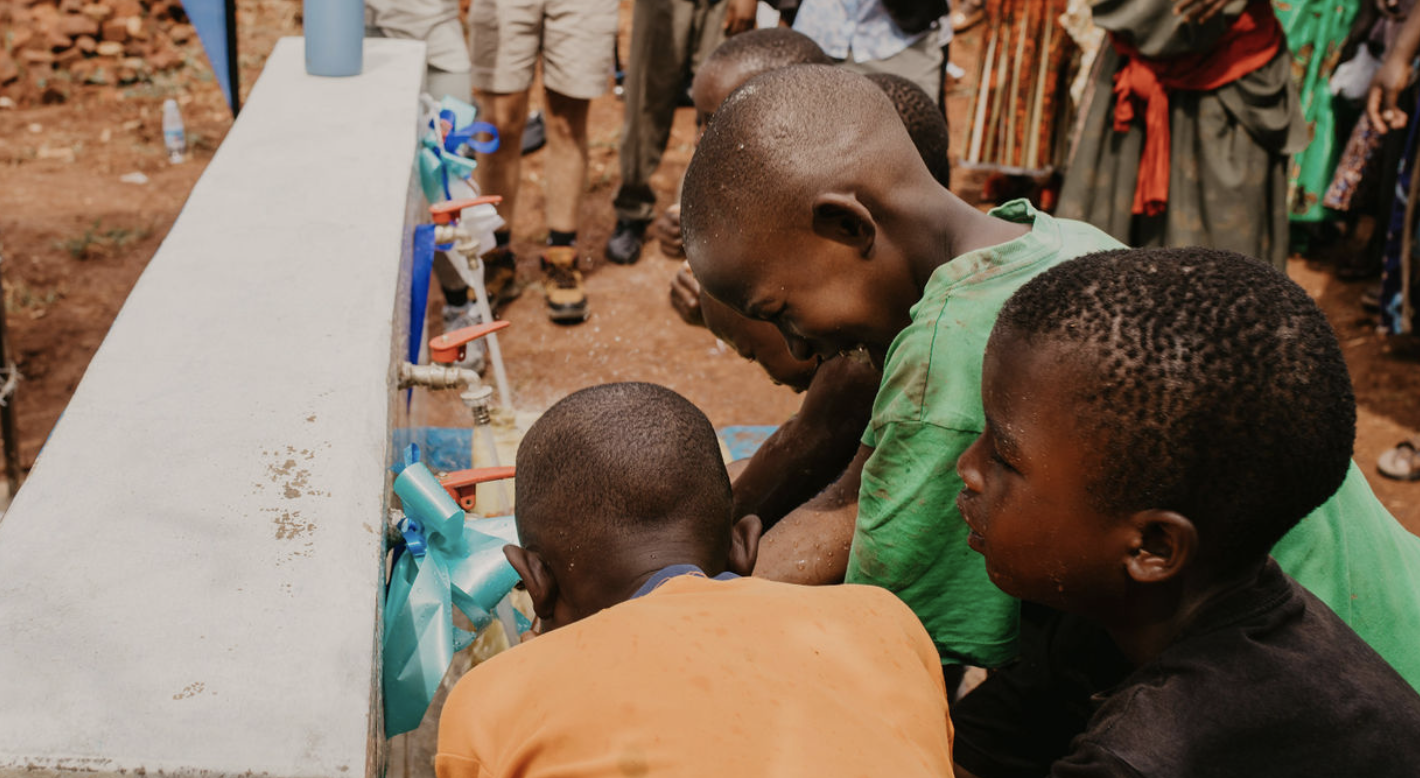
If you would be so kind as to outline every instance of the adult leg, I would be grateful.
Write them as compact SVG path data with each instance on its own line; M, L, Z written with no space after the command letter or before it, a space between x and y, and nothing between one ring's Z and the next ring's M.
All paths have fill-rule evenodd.
M575 242L578 215L586 184L587 148L587 115L590 99L605 93L612 73L617 17L616 3L579 0L546 0L542 51L543 75L547 101L546 215L550 232L549 246L543 254L544 284L550 317L557 322L573 323L585 320L587 303L576 266L578 253Z
M490 154L476 154L478 165L473 172L481 194L503 196L503 201L499 208L500 213L510 226L513 222L521 172L521 149L519 141L526 121L528 105L528 92L500 93L474 90L481 112L481 118L493 124L498 130L500 141L498 149Z
M545 211L549 230L563 232L576 232L582 198L585 191L588 151L587 116L590 101L566 96L549 89L545 91L547 107L547 156L545 166L547 185Z
M675 94L680 86L682 73L673 39L678 6L691 5L687 0L636 0L633 9L633 19L624 86L624 118L618 157L621 181L613 203L619 221L644 223L654 215L654 194L649 185L649 179L659 162L675 108Z
M692 24L688 32L689 37L684 45L688 53L690 71L693 76L708 57L726 38L724 30L726 12L729 4L727 0L723 0L707 5L705 0L701 0L697 6Z
M469 12L469 47L471 62L471 78L482 119L493 124L498 130L500 142L498 150L491 154L478 154L475 179L482 194L503 196L500 213L509 224L513 223L520 172L520 140L526 121L529 89L534 75L543 29L543 3L539 0L472 0Z
M664 153L687 69L723 39L722 25L726 0L711 4L706 0L637 0L634 8L631 46L625 81L625 112L619 156L621 182L613 203L618 221L605 250L608 260L626 265L639 259L646 227L654 215L655 195L649 182Z
M541 264L544 272L543 287L549 318L558 323L575 324L585 320L587 313L587 299L577 264L579 255L575 242L579 211L586 183L588 100L575 98L547 89L545 93L547 141L545 167L545 212L549 233L548 246L542 255Z
M590 100L606 92L612 71L617 19L617 3L581 0L546 0L543 25L542 59L548 118L547 201L546 211L550 230L572 233L577 227L578 212L585 187L587 152L587 112Z

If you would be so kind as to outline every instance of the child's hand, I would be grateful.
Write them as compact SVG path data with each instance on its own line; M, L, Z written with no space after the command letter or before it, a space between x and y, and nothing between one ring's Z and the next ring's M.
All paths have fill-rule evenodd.
M679 204L668 207L654 222L651 227L652 236L658 241L661 253L668 258L685 258L685 252L681 229Z
M677 273L673 280L670 291L670 298L672 306L685 322L695 326L705 326L703 315L699 300L701 288L690 269L687 261Z
M1390 130L1404 128L1408 117L1397 105L1397 97L1408 85L1411 75L1411 69L1408 61L1395 56L1388 56L1373 78L1367 98L1367 115L1373 127L1383 135Z

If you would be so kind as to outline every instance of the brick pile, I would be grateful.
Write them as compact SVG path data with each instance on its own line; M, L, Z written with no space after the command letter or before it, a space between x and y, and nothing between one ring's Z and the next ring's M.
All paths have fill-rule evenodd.
M195 34L178 0L0 0L0 93L19 103L63 101L73 89L85 86L109 87L151 80L154 75L187 65L189 43L199 52Z

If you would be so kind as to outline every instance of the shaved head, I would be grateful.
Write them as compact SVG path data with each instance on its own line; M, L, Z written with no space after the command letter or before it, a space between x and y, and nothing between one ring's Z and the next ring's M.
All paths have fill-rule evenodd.
M682 226L687 244L697 243L730 226L741 231L754 217L760 224L795 209L806 218L809 193L825 185L855 191L864 190L867 171L886 168L897 170L915 168L929 176L892 103L880 88L861 76L831 66L805 65L775 69L753 78L731 94L719 107L686 172L682 204Z
M698 70L692 88L692 95L701 123L707 120L732 91L751 78L772 70L794 65L813 64L830 65L834 62L813 40L802 34L782 26L748 31L731 37L711 52Z
M920 295L914 281L911 257L930 232L922 218L936 220L946 191L932 176L888 95L868 79L835 67L802 64L770 71L747 81L718 108L688 168L684 182L681 217L687 256L706 293L743 315L775 323L796 358L825 357L862 346L879 358L901 327L907 311Z
M813 40L802 34L782 26L753 30L731 37L713 51L701 68L732 68L738 73L745 77L792 65L805 64L832 65L833 61Z

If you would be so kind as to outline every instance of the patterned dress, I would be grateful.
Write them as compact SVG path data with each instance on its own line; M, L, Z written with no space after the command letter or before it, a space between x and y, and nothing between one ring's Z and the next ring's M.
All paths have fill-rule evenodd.
M1345 0L1271 0L1274 10L1285 31L1292 58L1292 78L1299 91L1302 111L1311 140L1304 150L1293 156L1288 178L1288 211L1292 221L1316 222L1326 217L1320 201L1331 180L1337 159L1336 131L1329 80L1340 60L1342 47L1351 29L1359 3Z
M1265 260L1284 271L1288 249L1287 171L1289 155L1304 148L1308 139L1291 73L1291 57L1284 51L1259 69L1212 91L1172 91L1169 98L1170 170L1166 212L1156 216L1135 215L1132 210L1144 141L1143 121L1136 120L1125 133L1114 131L1113 79L1123 60L1111 45L1100 52L1093 98L1086 109L1076 148L1063 183L1057 215L1094 224L1124 243L1139 247L1198 245L1231 250ZM1173 13L1173 0L1096 0L1092 8L1095 25L1128 38L1145 57L1168 59L1208 50L1230 27L1242 4L1235 3L1205 25L1189 24Z

